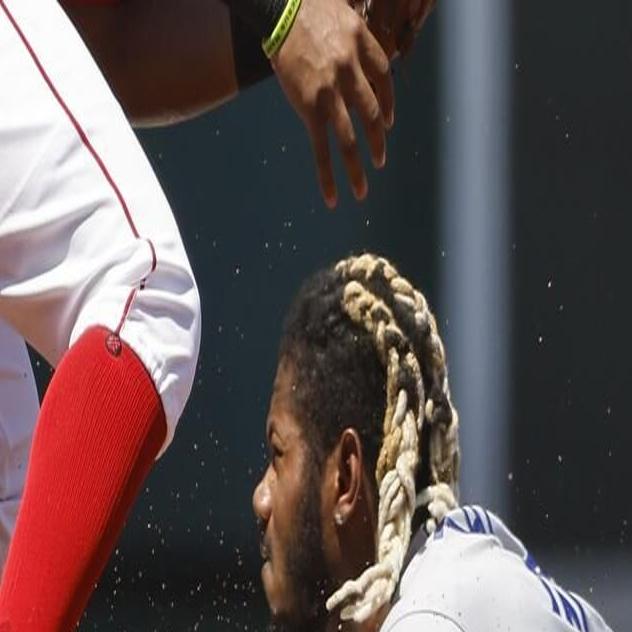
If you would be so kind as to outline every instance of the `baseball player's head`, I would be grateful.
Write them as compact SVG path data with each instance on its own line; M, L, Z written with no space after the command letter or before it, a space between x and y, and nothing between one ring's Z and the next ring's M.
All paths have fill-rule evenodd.
M271 461L254 492L253 505L261 526L262 578L275 629L323 630L336 628L340 619L355 621L357 629L372 630L388 605L398 580L412 532L422 524L431 531L455 502L458 467L457 414L450 401L443 345L424 297L385 259L368 254L347 259L309 279L300 290L287 316L266 429Z

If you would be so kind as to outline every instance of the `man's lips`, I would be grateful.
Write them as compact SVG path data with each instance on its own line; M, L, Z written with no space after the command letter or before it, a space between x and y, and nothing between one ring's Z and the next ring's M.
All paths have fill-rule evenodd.
M269 546L265 541L261 541L260 546L260 555L264 562L266 562L270 561L271 555L270 547Z

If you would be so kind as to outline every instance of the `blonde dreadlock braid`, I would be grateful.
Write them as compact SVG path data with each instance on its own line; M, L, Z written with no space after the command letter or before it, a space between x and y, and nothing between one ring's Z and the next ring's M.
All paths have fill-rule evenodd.
M376 477L379 493L377 538L377 562L356 579L348 581L326 601L327 610L342 606L341 618L364 621L390 600L397 584L411 536L412 517L418 507L425 507L428 514L426 529L431 533L447 512L456 505L458 466L458 417L450 399L444 351L435 320L424 298L386 259L366 254L341 261L335 268L344 279L343 308L353 322L364 327L373 338L379 357L386 370L386 409L383 424L383 439L376 466ZM415 483L424 419L429 425L429 485L416 496Z

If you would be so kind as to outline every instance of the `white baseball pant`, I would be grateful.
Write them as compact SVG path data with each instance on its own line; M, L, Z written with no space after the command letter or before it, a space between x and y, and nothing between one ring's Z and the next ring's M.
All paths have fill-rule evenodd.
M151 375L164 406L168 429L163 451L169 444L191 389L199 349L201 318L198 291L172 212L148 161L114 96L69 19L55 0L0 0L0 249L0 316L54 366L86 329L98 325L111 329L132 347ZM0 397L0 432L32 413L31 395L24 397L24 410ZM17 345L12 335L0 336L2 360L12 357L3 345L6 337ZM16 363L17 371L23 362L23 355Z

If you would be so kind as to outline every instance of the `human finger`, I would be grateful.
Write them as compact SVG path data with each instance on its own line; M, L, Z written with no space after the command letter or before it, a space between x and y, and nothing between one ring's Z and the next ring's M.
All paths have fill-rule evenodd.
M368 186L365 172L362 163L354 129L346 104L340 93L333 101L331 116L332 125L339 147L350 184L355 198L361 200L366 197Z
M337 201L337 192L332 168L329 144L326 123L321 120L311 120L307 122L307 127L315 159L319 182L322 194L326 204L331 209L335 208Z
M394 89L389 60L379 43L367 28L360 32L360 39L359 52L361 65L365 75L372 85L379 103L386 126L390 129L394 122Z

